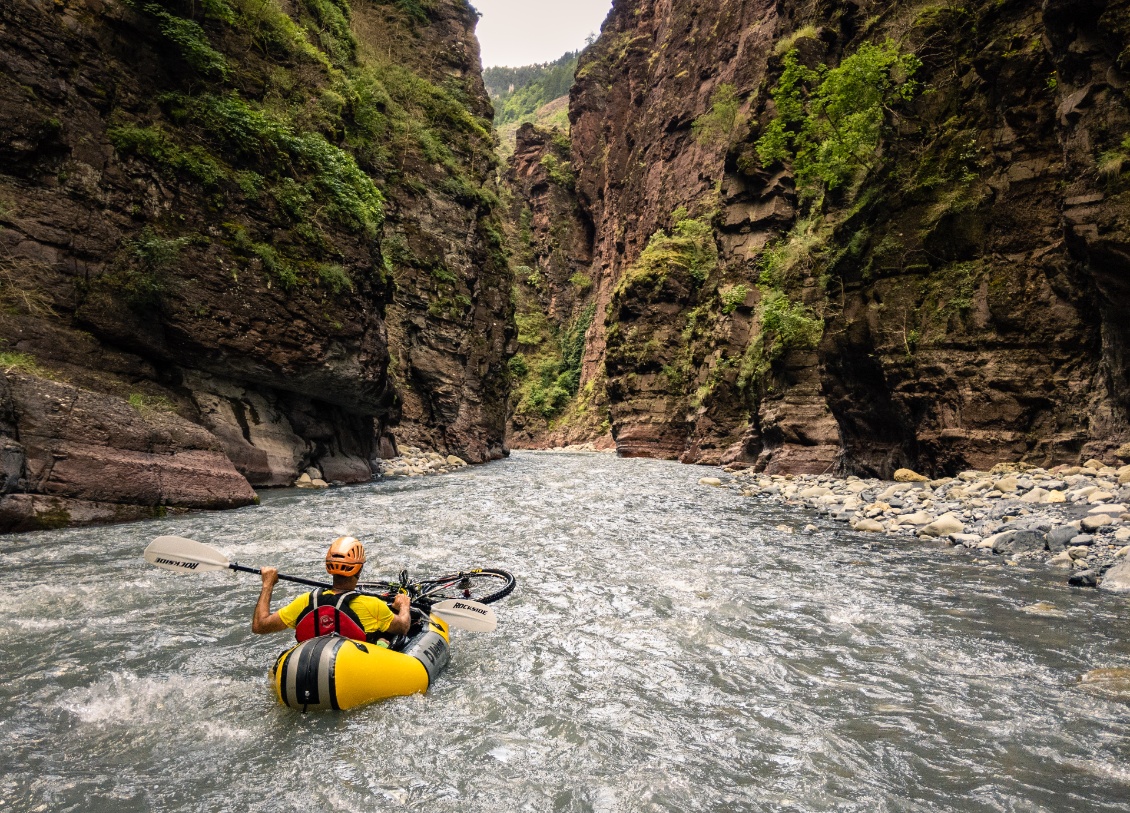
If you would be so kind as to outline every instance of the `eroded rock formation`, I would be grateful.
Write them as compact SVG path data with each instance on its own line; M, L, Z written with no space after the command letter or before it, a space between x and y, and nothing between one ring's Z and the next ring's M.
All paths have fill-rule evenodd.
M621 453L751 465L771 471L889 474L902 465L939 473L1021 459L1043 465L1107 457L1129 436L1125 318L1130 252L1130 117L1125 90L1130 79L1130 6L1121 0L976 2L961 4L739 0L617 0L597 42L582 55L571 97L571 154L578 204L593 224L592 270L598 317L589 333L582 382L604 381L612 432ZM851 175L835 186L797 177L794 160L763 159L758 144L781 112L773 95L790 63L809 73L800 100L817 93L822 70L840 65L869 45L914 57L885 76L892 91L871 152L857 154ZM795 139L800 118L785 130Z
M476 462L504 454L505 353L512 331L505 259L498 250L497 201L486 185L492 162L489 115L473 31L476 16L464 0L438 0L419 12L379 0L136 3L129 0L14 0L0 6L0 317L5 488L0 508L0 530L151 515L167 507L216 507L251 503L254 486L288 485L311 466L332 482L365 482L382 456L394 456L397 436Z

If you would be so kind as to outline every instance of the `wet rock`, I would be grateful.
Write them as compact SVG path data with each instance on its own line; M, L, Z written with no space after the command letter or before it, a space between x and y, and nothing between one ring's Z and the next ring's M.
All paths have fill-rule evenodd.
M1089 569L1077 572L1070 576L1068 582L1069 586L1093 588L1097 587L1099 582L1099 574L1094 570Z
M1047 564L1052 567L1067 569L1071 569L1073 567L1074 559L1068 551L1064 551L1054 556L1047 561Z
M1017 530L1015 531L1008 531L994 535L991 539L993 552L999 554L1011 554L1042 551L1046 548L1044 535L1036 531L1026 530Z
M1114 668L1103 668L1092 670L1082 676L1081 683L1085 687L1120 697L1130 697L1130 668L1116 667Z
M1024 613L1049 617L1063 618L1067 617L1066 613L1059 609L1052 603L1045 601L1041 601L1021 608Z
M952 534L950 538L957 544L962 545L965 547L974 547L978 545L983 541L982 537L976 534Z
M1130 558L1123 557L1105 573L1100 586L1105 591L1117 593L1130 593Z

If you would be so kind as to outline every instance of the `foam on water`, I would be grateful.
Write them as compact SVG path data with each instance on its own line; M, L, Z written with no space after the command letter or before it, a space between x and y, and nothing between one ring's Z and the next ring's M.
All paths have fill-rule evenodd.
M933 545L858 537L813 515L749 501L728 490L697 486L701 470L662 462L576 455L520 454L508 461L427 480L405 480L320 492L268 492L259 508L185 516L106 529L77 529L5 539L5 613L0 615L0 811L307 811L312 810L607 811L1130 811L1130 705L1124 696L1079 682L1092 669L1130 666L1127 601L1068 589L1045 571L973 565ZM300 715L275 705L265 672L287 642L247 630L259 580L229 572L180 576L145 566L139 555L152 536L175 534L215 544L242 563L322 578L321 556L328 539L349 533L369 542L369 578L395 578L403 567L418 576L473 566L501 566L519 577L516 593L496 607L502 621L496 634L455 634L450 668L427 693L340 715ZM1022 611L1039 600L1054 603L1062 619ZM282 584L275 606L306 588ZM811 522L819 527L814 535L784 532Z

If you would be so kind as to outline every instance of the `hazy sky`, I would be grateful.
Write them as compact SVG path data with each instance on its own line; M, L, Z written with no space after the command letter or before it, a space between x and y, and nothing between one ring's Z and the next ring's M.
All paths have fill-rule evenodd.
M582 48L589 33L599 33L600 27L610 8L612 0L469 0L482 15L477 27L484 67L504 65L514 67L553 60L566 52Z

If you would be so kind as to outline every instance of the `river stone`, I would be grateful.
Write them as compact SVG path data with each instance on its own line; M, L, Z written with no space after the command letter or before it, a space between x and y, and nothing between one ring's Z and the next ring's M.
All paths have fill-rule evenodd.
M1066 496L1064 492L1059 490L1052 490L1043 498L1042 502L1045 504L1061 504L1066 502Z
M913 484L907 483L895 483L887 488L877 496L877 501L889 501L897 495L901 494L909 489L913 488Z
M1036 486L1019 498L1020 502L1031 504L1037 504L1043 501L1043 499L1050 493L1046 490Z
M965 527L961 519L952 513L946 513L936 519L923 527L920 532L920 536L935 537L949 536L955 534L964 534Z
M1014 493L1017 489L1017 483L1018 481L1016 477L1007 477L999 480L994 484L995 489L1002 493Z
M1067 569L1072 569L1074 560L1068 551L1064 551L1052 557L1047 561L1047 565L1058 568Z
M832 490L828 488L820 486L812 486L799 492L798 496L802 498L818 498L827 496L833 494Z
M447 455L446 461L449 466L458 467L464 467L468 464L461 458L455 455Z
M1104 574L1100 587L1105 591L1117 593L1130 593L1130 559L1123 558Z
M1114 539L1119 542L1125 542L1130 541L1130 527L1122 527L1115 531Z
M1054 604L1046 601L1042 601L1021 608L1023 612L1029 614L1061 618L1067 617L1065 613L1057 608Z
M929 478L917 473L910 469L903 468L898 470L894 473L893 478L896 482L905 483L927 482Z
M1130 697L1130 668L1119 667L1096 669L1088 672L1082 676L1081 683L1089 688L1096 689L1121 697Z
M845 490L853 494L860 494L865 491L869 490L871 484L861 481L848 483Z
M1127 506L1124 504L1102 504L1092 506L1087 512L1093 515L1100 514L1106 514L1113 517L1118 516L1127 512Z
M1094 492L1089 495L1088 500L1090 504L1094 505L1111 500L1115 497L1111 491L1099 490Z
M1089 569L1075 573L1069 578L1068 582L1069 586L1094 588L1098 586L1099 579L1098 574L1095 570Z
M1097 515L1091 515L1084 517L1081 521L1082 529L1086 531L1094 531L1114 523L1114 519L1110 516L1105 514L1099 514Z
M722 485L722 481L718 478L712 477L703 477L699 479L698 484L714 487L719 487Z
M1104 468L1104 464L1100 460L1092 458L1084 463L1083 466L1084 468L1094 470L1100 470Z
M922 526L928 525L934 521L934 517L925 511L918 511L913 513L898 517L897 520L899 524Z
M864 519L857 522L852 526L853 530L861 532L877 533L885 531L884 525L872 519Z
M1017 553L1043 551L1045 547L1044 534L1030 530L1017 530L999 533L990 538L993 552L999 554L1013 554Z
M1130 556L1130 545L1121 548L1114 554L1114 558L1117 559L1125 557Z
M949 537L956 543L968 547L974 547L982 542L982 537L976 534L968 534L961 533L957 534L953 534Z
M1094 536L1090 534L1078 534L1070 540L1069 545L1075 547L1092 545L1094 541Z
M1090 547L1085 545L1071 546L1066 551L1070 556L1074 560L1086 558L1086 557L1091 551Z
M1078 531L1073 525L1068 525L1056 528L1048 532L1045 537L1048 550L1054 552L1063 551L1072 538L1078 535Z

